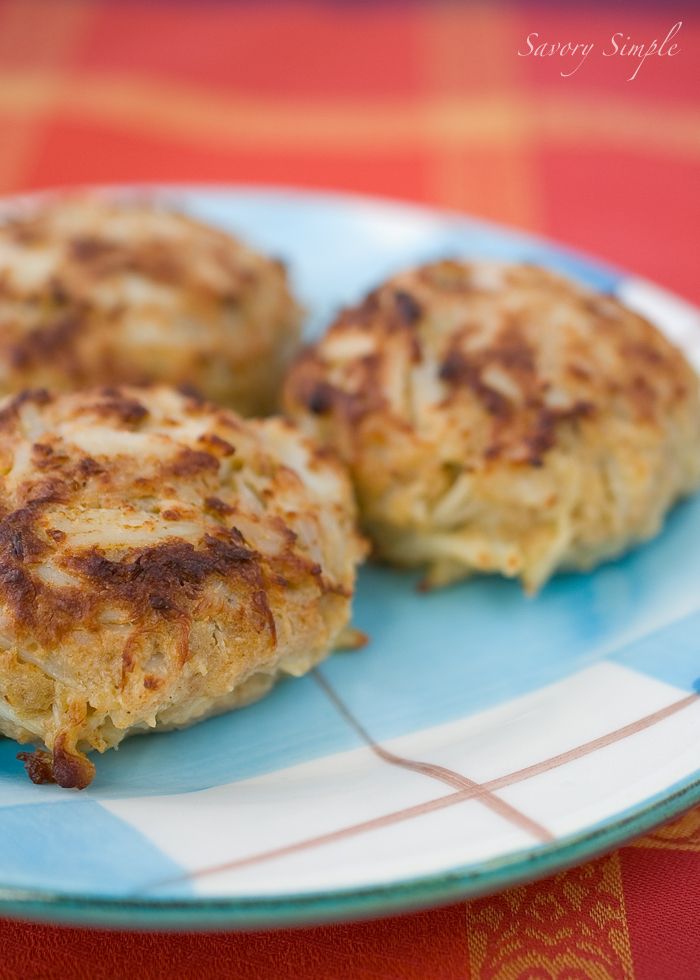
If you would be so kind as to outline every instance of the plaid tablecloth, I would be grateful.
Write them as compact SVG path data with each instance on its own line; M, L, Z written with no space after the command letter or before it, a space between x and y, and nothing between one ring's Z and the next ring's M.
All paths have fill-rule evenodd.
M465 211L558 238L653 279L699 302L700 160L700 18L697 4L628 3L286 2L0 0L0 193L86 182L150 181L247 182L347 189L422 201ZM226 978L445 978L622 978L684 980L700 976L700 809L641 841L555 878L471 903L377 922L254 935L157 935L93 932L0 921L0 978ZM619 44L660 41L679 20L676 54L648 57L643 63L622 54L605 57L614 34ZM589 54L541 56L527 51L540 43L595 43Z

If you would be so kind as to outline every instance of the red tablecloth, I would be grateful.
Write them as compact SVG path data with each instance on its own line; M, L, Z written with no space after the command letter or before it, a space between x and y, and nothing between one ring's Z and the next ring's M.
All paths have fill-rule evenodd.
M85 0L0 0L0 193L59 184L144 180L245 181L360 190L448 206L546 234L598 254L700 301L698 254L700 218L700 19L696 4L356 2L89 2ZM700 814L697 809L671 827L605 858L549 880L465 905L371 923L254 935L157 935L93 932L0 922L0 978L116 978L127 977L354 978L622 978L683 980L700 977ZM604 57L613 43L658 41L680 20L676 55L653 55L641 65L627 56ZM529 34L533 47L543 42L595 43L588 57L527 55Z

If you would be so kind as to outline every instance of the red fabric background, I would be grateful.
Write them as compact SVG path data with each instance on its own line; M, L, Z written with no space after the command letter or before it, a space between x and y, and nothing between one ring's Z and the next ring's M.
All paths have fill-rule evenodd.
M615 3L303 2L90 2L86 0L0 0L0 193L61 184L142 180L245 181L347 189L417 200L462 210L548 235L585 249L700 301L697 258L700 221L700 15L696 4ZM0 978L122 978L126 977L345 978L619 978L691 980L700 976L700 809L642 842L555 878L475 902L378 922L263 934L164 935L94 932L0 921ZM600 56L611 34L621 31L636 41L660 39L676 20L683 20L677 57L648 59L632 83L630 60ZM517 56L534 30L546 41L594 41L597 47L572 78L559 77L574 61Z

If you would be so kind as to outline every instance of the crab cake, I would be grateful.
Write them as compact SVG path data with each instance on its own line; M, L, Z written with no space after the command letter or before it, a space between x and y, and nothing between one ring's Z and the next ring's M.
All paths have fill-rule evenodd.
M38 390L4 401L0 418L0 731L14 739L46 746L23 756L32 780L82 788L93 780L94 766L84 753L111 748L132 732L184 726L260 698L282 674L301 675L329 654L348 622L356 567L364 548L356 534L352 491L342 466L281 418L248 422L226 410L164 387L148 389L115 388L52 396Z
M537 267L486 262L441 261L398 275L370 294L361 304L342 313L319 344L303 353L288 377L285 394L286 409L306 430L338 448L352 471L363 521L379 556L397 564L427 568L426 585L441 585L477 571L519 577L528 591L536 591L557 568L587 569L658 532L669 506L700 483L700 416L698 378L682 354L645 319L613 300Z
M70 390L112 383L164 383L193 386L208 398L247 415L262 414L275 407L280 381L300 338L300 310L291 295L283 264L257 253L229 235L179 214L143 203L119 204L88 197L55 201L0 224L0 394L12 394L29 387Z

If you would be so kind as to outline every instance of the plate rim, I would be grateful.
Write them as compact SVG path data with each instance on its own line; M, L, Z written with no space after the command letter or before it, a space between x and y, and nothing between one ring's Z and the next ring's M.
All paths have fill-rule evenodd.
M380 886L283 895L277 898L266 896L215 898L194 895L183 899L131 898L54 892L45 890L0 887L0 916L44 922L97 928L108 927L133 930L184 931L216 929L243 930L273 930L384 917L475 898L547 877L605 854L665 824L700 802L700 769L695 774L617 816L614 821L602 821L586 831L487 861Z
M536 847L518 850L509 855L387 884L284 895L216 898L195 895L176 900L153 897L109 897L0 884L0 916L56 924L141 930L271 929L374 918L474 898L543 878L607 853L681 815L700 802L700 767L694 774L612 818L593 825L586 830ZM486 218L410 200L336 189L252 183L139 181L119 183L88 183L59 185L0 196L0 214L13 204L49 197L90 192L102 194L146 193L163 194L277 195L302 201L306 198L387 208L400 212L500 230L518 239L544 244L622 279L642 280L696 310L695 303L674 290L558 240Z

